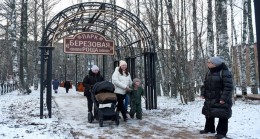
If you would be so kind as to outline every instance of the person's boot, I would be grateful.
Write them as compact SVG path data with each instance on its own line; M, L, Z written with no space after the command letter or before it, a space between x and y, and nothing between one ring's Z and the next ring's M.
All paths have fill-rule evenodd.
M200 134L208 134L210 132L211 133L215 133L215 131L212 131L200 130Z
M217 134L215 135L216 139L222 139L226 137L225 135Z

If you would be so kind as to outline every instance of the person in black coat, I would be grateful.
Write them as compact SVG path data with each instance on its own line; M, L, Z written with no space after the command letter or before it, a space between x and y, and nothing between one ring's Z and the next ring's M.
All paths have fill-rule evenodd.
M66 89L66 93L68 93L69 89L70 89L71 85L70 81L66 80L64 83L64 88Z
M85 77L83 81L83 86L85 87L84 92L84 96L88 97L87 98L88 104L88 112L92 112L93 104L92 98L91 97L91 93L93 85L98 82L103 81L104 81L104 79L100 74L100 72L98 66L94 65L93 65L91 69L90 71L89 69L89 74L86 76Z
M231 106L232 108L232 98L233 84L231 72L230 72L225 64L223 59L219 57L212 57L210 58L209 58L207 63L209 70L210 71L206 74L204 84L201 89L201 95L205 100L204 105L202 109L202 114L204 114L206 118L206 121L204 129L200 131L200 134L205 134L209 132L214 133L215 133L215 118L219 118L218 124L216 129L217 133L215 136L218 139L225 138L228 130L228 119L231 117L232 113Z

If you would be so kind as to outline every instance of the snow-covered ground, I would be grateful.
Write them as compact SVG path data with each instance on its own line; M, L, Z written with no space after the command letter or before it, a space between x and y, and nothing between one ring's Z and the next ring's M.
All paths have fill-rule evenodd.
M104 121L104 127L99 127L98 122L88 123L87 116L87 101L83 94L75 91L75 89L71 89L67 94L63 88L59 88L59 94L53 94L52 111L52 118L47 118L47 111L45 106L44 114L46 118L40 119L39 98L40 95L39 90L33 90L30 95L22 95L15 91L4 95L0 95L0 139L83 139L90 138L111 139L132 138L137 139L142 138L153 139L164 139L168 138L175 139L201 139L206 138L209 136L214 136L214 134L206 135L200 135L199 130L203 129L205 121L204 117L201 113L201 109L203 105L203 100L198 97L196 101L192 102L187 105L182 105L179 100L165 97L158 97L158 109L154 110L146 110L143 108L143 120L131 119L124 123L121 119L118 127L113 121ZM229 130L227 136L234 139L260 139L260 101L244 100L246 101L237 100L233 107L233 115L229 121ZM145 107L144 102L143 107Z

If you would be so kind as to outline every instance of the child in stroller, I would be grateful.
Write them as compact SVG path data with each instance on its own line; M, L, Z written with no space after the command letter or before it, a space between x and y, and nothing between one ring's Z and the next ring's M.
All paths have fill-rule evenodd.
M102 127L103 125L103 121L110 120L114 120L116 125L119 125L119 114L115 107L107 107L99 108L99 104L103 104L114 103L114 104L117 102L117 98L115 93L114 95L114 85L110 82L106 81L102 81L100 82L96 82L98 83L94 84L93 89L91 93L93 102L94 102L94 115L91 113L88 114L88 122L91 123L95 119L99 121L99 126ZM116 105L112 105L114 106Z

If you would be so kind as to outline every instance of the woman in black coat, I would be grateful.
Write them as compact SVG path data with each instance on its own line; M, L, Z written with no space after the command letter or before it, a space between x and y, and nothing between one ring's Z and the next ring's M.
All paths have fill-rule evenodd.
M100 72L98 66L94 65L93 65L91 69L90 71L89 69L89 74L86 76L85 77L83 81L83 86L85 87L84 92L84 96L86 96L88 101L88 112L92 112L93 102L91 96L91 91L94 84L101 81L104 81L104 79L100 74Z
M231 106L232 108L232 98L233 84L231 72L228 69L223 60L219 57L210 57L212 58L208 59L207 66L208 64L209 71L206 75L205 79L204 84L201 89L202 93L201 95L205 100L204 105L202 109L202 114L204 114L206 118L206 122L204 130L200 130L200 134L205 134L209 132L214 133L215 133L215 118L219 118L219 121L216 129L217 133L215 137L219 139L226 137L226 136L228 129L228 119L231 117L232 113Z

